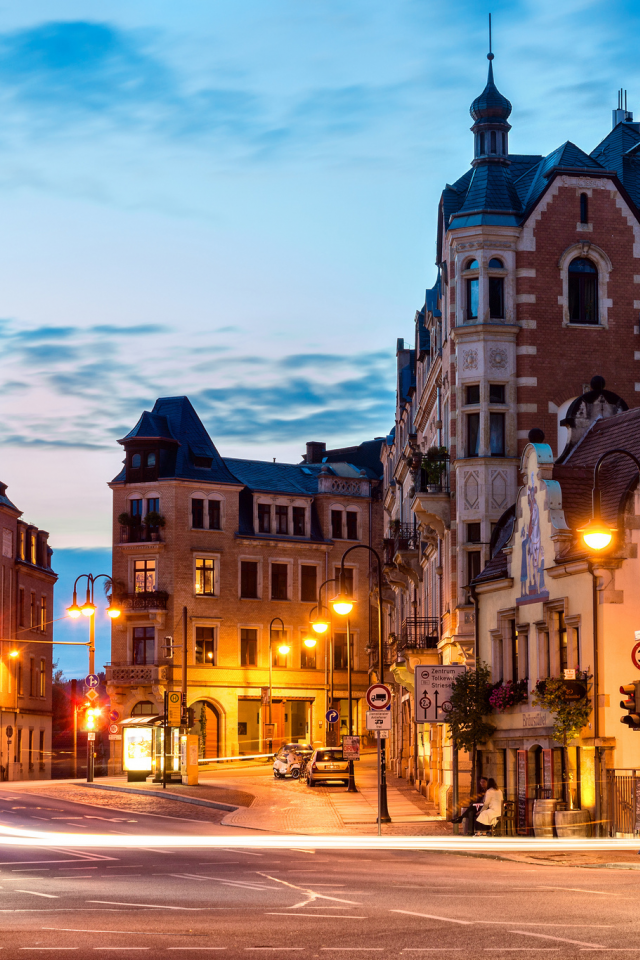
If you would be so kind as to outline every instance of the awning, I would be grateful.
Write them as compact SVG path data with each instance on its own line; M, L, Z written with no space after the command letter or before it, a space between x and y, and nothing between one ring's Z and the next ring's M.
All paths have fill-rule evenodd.
M150 715L148 716L139 716L131 717L121 721L121 726L144 726L148 725L153 726L157 726L164 723L164 715Z

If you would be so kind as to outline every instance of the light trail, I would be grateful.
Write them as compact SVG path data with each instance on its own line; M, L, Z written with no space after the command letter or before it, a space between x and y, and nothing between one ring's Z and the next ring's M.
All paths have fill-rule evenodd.
M195 849L208 848L226 850L241 848L273 850L308 848L312 846L316 850L395 850L445 852L554 852L639 851L640 840L611 838L603 839L578 838L574 839L539 838L490 838L410 837L376 836L364 837L291 835L185 836L92 834L77 835L60 832L46 832L0 825L0 846L87 848L104 847L124 849L176 848Z

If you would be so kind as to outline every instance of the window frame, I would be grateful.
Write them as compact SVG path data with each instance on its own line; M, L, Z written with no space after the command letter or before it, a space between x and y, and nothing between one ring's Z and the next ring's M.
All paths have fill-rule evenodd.
M594 244L582 241L572 244L563 253L559 260L559 266L562 283L562 297L558 299L562 310L562 327L581 329L601 330L608 329L609 323L609 313L612 303L608 296L608 287L612 266L610 258L602 248ZM591 261L597 269L597 282L596 299L598 318L598 322L585 324L571 321L569 305L569 267L572 261L581 258L585 258Z
M598 272L597 265L588 257L574 257L569 264L568 275L569 320L571 324L585 326L599 326L598 309ZM584 271L572 270L572 265L579 261L583 261L593 267L593 271ZM586 319L587 315L587 304L589 299L592 300L594 311L594 319L590 320ZM577 317L573 316L572 299L577 306Z
M480 411L474 411L465 414L466 421L465 428L466 454L468 458L476 458L480 456L480 444L481 416ZM477 430L476 437L475 450L473 453L471 439L472 435L471 426L472 422L477 423Z
M193 643L193 667L214 667L218 666L219 622L199 622L195 621L193 625L192 637ZM202 638L198 639L198 631L212 631L213 637ZM199 641L202 645L202 662L198 661L198 645ZM207 645L211 643L211 650L212 656L207 659Z
M254 601L262 599L262 563L260 558L249 556L242 556L238 558L238 597L242 600L249 600ZM256 596L244 596L242 590L243 564L250 564L255 565L256 591Z
M134 624L131 628L131 664L144 666L154 664L156 660L156 648L157 632L154 624ZM136 641L144 641L143 660L136 659ZM145 636L136 637L136 631L146 631ZM149 650L151 653L151 659L148 659ZM147 633L151 630L151 634Z
M220 560L219 555L213 554L209 554L203 551L194 554L194 596L199 597L211 598L219 596ZM211 592L197 591L199 579L198 574L199 570L208 570L209 568L212 573L212 588ZM202 566L198 567L201 560ZM206 565L211 564L210 568Z
M291 585L292 578L290 574L291 563L285 560L269 560L270 600L277 602L285 602L291 599ZM274 567L282 568L286 574L286 588L285 590L286 596L274 596Z
M298 570L299 592L300 602L307 603L317 603L317 592L320 581L318 574L319 572L319 566L314 563L303 561L299 562ZM306 569L315 570L313 597L305 596L303 589L303 570Z
M131 563L133 594L143 593L156 593L158 590L158 562L156 556L150 556L146 557L133 557ZM137 590L137 572L137 564L144 564L142 571L144 574L145 590ZM153 578L154 584L152 590L146 589L151 569L147 570L147 564L153 564Z
M259 667L259 639L260 631L258 627L243 627L239 627L240 632L239 641L239 660L240 666L246 668ZM243 644L255 643L255 663L243 662ZM254 633L256 637L243 637L242 634L247 631L250 631Z

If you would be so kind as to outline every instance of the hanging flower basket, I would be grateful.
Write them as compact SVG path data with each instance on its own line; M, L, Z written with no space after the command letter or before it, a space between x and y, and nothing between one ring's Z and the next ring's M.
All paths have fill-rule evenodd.
M515 682L509 681L505 683L501 682L495 686L489 696L489 701L493 708L499 712L503 712L507 709L513 707L528 699L527 680L520 680Z

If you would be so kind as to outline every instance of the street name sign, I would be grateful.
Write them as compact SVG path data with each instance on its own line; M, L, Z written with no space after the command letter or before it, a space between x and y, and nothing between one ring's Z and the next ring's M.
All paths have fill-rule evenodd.
M366 700L371 710L384 710L390 705L391 699L391 691L389 687L381 683L376 683L369 687L366 694Z
M451 708L450 700L453 683L466 669L464 665L453 664L451 665L419 665L415 667L415 719L416 723L439 722L446 722L447 715Z
M329 723L333 723L337 722L339 718L339 712L335 709L329 709L326 713L326 721Z
M391 713L387 711L373 710L366 712L366 724L367 730L391 730L392 718Z
M88 674L85 679L85 685L90 688L99 687L100 681L98 675L92 674Z

